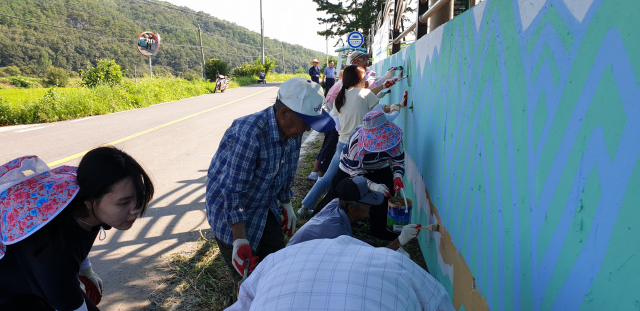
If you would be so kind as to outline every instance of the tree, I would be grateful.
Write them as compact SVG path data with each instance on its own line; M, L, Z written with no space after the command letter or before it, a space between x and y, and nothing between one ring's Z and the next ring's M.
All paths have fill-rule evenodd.
M383 11L386 0L340 0L335 4L327 0L311 0L318 5L317 11L324 11L328 18L317 18L321 25L327 23L329 27L326 31L317 31L318 35L329 37L339 37L355 31L359 31L366 37L369 33L371 27L378 17L379 12ZM412 14L416 11L411 8L407 8L403 15L402 21L406 22L410 21L404 14ZM393 17L393 9L392 7L389 19ZM394 6L394 1L390 4Z
M46 72L51 65L52 67L52 62L50 58L49 59L49 55L45 50L41 50L39 59L36 63L36 70L39 76L42 77Z
M211 81L215 81L217 78L216 74L220 74L226 76L228 75L229 71L229 67L227 63L219 59L213 58L206 61L205 66L205 77Z
M275 59L272 59L268 57L265 57L264 64L263 63L264 70L266 75L269 75L272 69L278 67L275 63Z
M294 72L297 74L306 74L307 72L304 67L300 66L302 67L300 67Z
M69 76L64 69L51 66L46 72L45 76L45 80L47 84L54 86L61 87L66 87L68 84L69 80Z
M111 85L120 84L123 79L123 74L119 65L113 60L98 60L96 66L93 68L89 62L86 66L86 71L81 69L82 81L83 85L90 87L94 87L101 84L107 84Z

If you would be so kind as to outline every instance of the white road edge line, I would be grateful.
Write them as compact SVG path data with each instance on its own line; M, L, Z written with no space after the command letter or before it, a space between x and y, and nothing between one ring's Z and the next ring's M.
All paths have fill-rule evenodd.
M306 146L317 139L316 138L320 133L314 130L307 136L307 137L303 143L301 145L301 149L299 157L299 159L303 159L301 158L306 154L306 150L304 148L308 147Z
M23 130L15 131L15 133L19 133L31 131L41 129L46 127L47 126L43 126L39 127L31 128Z
M94 118L93 115L92 117L88 117L74 120L69 121L71 122L77 122L86 120Z

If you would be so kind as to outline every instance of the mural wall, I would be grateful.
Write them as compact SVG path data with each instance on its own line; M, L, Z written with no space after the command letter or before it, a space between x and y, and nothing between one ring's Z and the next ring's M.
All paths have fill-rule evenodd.
M409 78L396 85L384 101L399 102L403 90L409 90L410 105L396 121L404 130L407 155L407 195L414 200L413 223L441 224L441 233L421 233L420 242L431 273L446 287L458 310L640 310L640 39L640 0L486 0L400 52L374 65L373 69L382 75L391 66L403 65Z

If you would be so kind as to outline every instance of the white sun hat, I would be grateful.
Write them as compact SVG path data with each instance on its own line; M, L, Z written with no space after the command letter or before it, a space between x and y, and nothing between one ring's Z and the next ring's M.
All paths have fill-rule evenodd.
M310 80L303 78L293 78L284 82L280 87L278 94L278 99L302 118L305 123L318 132L328 132L335 127L335 122L327 112L322 109L322 105L324 101L324 97L322 87L318 84Z

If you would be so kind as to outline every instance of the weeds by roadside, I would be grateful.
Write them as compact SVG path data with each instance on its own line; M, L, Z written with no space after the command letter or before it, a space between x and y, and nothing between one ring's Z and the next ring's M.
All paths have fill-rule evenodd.
M161 279L159 288L148 297L155 305L157 309L166 310L222 310L235 302L235 290L231 274L222 257L212 236L206 236L207 240L200 238L198 250L189 253L173 254L167 262L169 275ZM302 200L315 183L306 179L313 168L315 158L322 146L322 135L319 135L318 139L312 142L305 148L306 152L301 158L293 185L294 195L292 202L295 212L300 208ZM402 247L411 255L412 260L424 269L428 271L424 258L417 241L415 240ZM373 239L382 247L390 242L376 239L368 234L369 224L365 219L362 225L353 229L354 235L360 238ZM303 226L309 219L298 217L297 228ZM285 244L290 239L285 236Z

